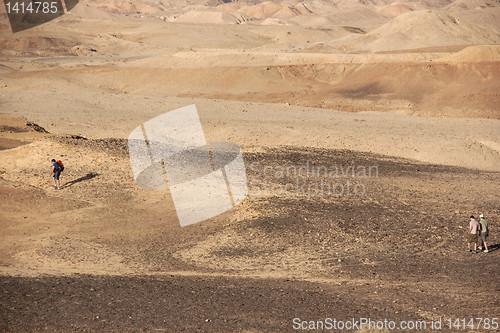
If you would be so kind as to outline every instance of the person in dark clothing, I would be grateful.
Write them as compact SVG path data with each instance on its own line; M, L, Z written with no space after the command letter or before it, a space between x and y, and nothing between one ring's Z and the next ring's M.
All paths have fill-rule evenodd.
M53 159L50 161L53 163L52 166L52 170L54 182L54 187L58 190L60 190L60 184L61 166L55 161L57 160Z

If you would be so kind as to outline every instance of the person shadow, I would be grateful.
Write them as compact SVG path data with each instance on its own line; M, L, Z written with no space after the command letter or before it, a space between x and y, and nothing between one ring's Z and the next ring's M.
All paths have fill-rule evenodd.
M498 242L497 244L489 245L488 248L489 252L492 252L500 249L500 245Z
M61 185L61 189L68 188L80 182L92 179L98 176L100 174L91 172L84 176L66 183L62 186Z

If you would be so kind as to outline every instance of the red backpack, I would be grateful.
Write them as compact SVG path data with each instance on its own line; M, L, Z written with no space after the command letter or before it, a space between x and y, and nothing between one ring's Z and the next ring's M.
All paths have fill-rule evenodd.
M64 166L61 160L59 160L55 162L59 165L59 167L58 171L62 172L63 170L64 172Z

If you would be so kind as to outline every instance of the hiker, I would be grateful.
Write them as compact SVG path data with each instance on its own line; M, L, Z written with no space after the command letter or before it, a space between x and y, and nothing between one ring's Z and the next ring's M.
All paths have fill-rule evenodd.
M480 214L480 220L479 222L481 230L481 235L480 242L481 242L484 244L484 248L485 248L484 253L488 253L489 252L486 241L487 237L489 236L488 221L485 219L483 214ZM480 243L479 250L482 251L483 249L483 248Z
M479 228L479 224L475 219L473 215L470 216L470 217L468 233L468 251L471 252L477 253L477 245ZM474 250L471 250L470 244L474 242Z
M51 162L53 163L52 166L52 170L54 181L54 187L58 190L60 190L60 180L59 180L62 169L62 166L54 159L52 159Z

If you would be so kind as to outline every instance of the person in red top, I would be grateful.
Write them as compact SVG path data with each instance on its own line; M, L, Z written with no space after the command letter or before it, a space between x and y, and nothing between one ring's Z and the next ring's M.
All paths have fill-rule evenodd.
M478 253L477 249L478 233L480 229L479 223L476 221L473 215L470 216L470 217L468 233L468 251L471 252ZM474 250L471 250L471 246L470 248L471 243L474 243Z

